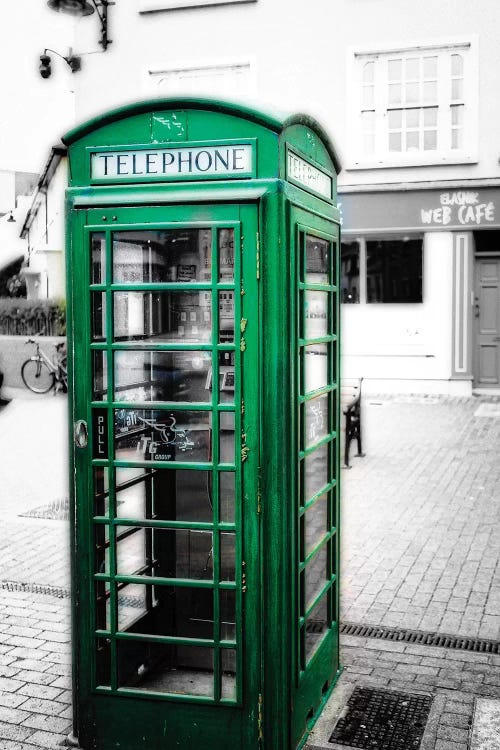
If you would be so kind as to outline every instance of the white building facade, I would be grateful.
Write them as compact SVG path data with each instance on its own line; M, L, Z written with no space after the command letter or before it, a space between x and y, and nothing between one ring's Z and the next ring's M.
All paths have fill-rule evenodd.
M343 364L345 377L363 377L365 390L469 395L473 389L493 392L500 387L500 180L498 126L500 119L500 6L492 0L477 4L462 0L410 2L370 0L320 0L306 9L302 3L271 0L129 0L108 7L110 47L98 55L99 23L95 14L68 24L68 34L75 33L74 52L82 54L82 70L73 76L77 123L124 103L145 99L195 94L249 101L259 107L311 113L322 123L337 145L343 168L338 182L343 219L342 288Z

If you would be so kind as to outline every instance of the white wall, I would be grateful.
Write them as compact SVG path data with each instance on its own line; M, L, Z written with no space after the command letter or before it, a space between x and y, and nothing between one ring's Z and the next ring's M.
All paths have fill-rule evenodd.
M453 234L446 232L432 232L424 235L423 280L423 302L419 304L389 304L385 303L347 304L342 305L342 332L343 378L364 377L367 381L385 379L415 381L423 379L447 381L451 375L452 290L453 286ZM443 391L448 389L443 383Z

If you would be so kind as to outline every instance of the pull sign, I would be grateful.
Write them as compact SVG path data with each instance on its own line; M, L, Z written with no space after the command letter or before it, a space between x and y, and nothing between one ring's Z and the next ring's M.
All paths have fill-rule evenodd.
M98 459L108 459L108 432L107 409L98 408L93 410L92 414L93 434L93 458Z

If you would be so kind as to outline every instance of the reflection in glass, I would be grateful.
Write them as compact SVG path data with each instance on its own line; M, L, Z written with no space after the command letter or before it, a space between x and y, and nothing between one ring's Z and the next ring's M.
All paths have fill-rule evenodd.
M152 692L213 697L214 693L213 686L213 652L211 648L195 646L182 646L155 643L123 641L119 640L117 649L118 667L118 686L132 688Z
M303 391L304 395L320 388L325 387L328 383L328 344L316 344L307 346L303 348L304 358L304 367L305 371L304 376L305 381Z
M135 340L143 342L193 342L208 343L211 339L211 293L206 291L164 292L114 292L114 340Z
M234 280L234 229L219 229L218 234L219 270L219 281L224 282L230 282Z
M109 535L109 526L106 524L94 524L94 539L95 561L95 573L110 575Z
M230 343L234 342L234 291L230 290L227 290L219 292L219 339L220 343Z
M235 590L223 589L219 589L220 603L220 609L221 631L220 636L221 640L235 640L236 636L236 630L235 626L236 616L236 594Z
M225 471L219 473L219 498L220 520L221 522L234 523L235 517L235 476L234 472L229 472Z
M106 325L106 297L104 292L93 292L91 295L92 323L91 327L92 333L92 339L95 341L101 341L105 339Z
M342 242L341 247L341 271L340 275L341 295L341 302L350 304L359 303L360 283L360 251L359 242L349 242L351 243Z
M92 353L92 365L93 387L92 397L94 401L103 401L107 399L107 353L103 350L94 350Z
M236 700L236 651L233 649L221 649L221 674L222 678L221 691L221 697L227 699Z
M235 533L222 533L220 537L220 577L222 581L235 581Z
M113 279L115 283L188 282L196 282L211 281L211 229L178 229L131 231L117 232L113 233Z
M206 351L138 351L129 350L116 352L114 360L115 399L122 401L169 401L206 402L211 399L210 391L206 388L207 378L211 365L211 353Z
M213 590L209 588L194 588L187 586L156 586L137 584L127 584L120 590L118 598L118 623L120 631L131 631L145 635L158 635L183 638L200 638L213 639Z
M105 638L96 638L96 684L99 686L109 686L110 684L111 665L110 650L110 641Z
M186 521L211 522L213 518L212 513L211 473L205 471L173 470L167 469L135 469L116 467L117 500L117 517L132 519L156 519Z
M109 470L105 467L94 467L93 471L94 481L94 515L99 516L108 516L109 512Z
M314 290L306 290L304 311L305 319L305 338L310 339L319 338L325 336L329 333L328 307L330 294L326 292L321 292Z
M329 253L330 245L328 241L309 235L305 235L306 246L305 250L306 254L306 283L325 284L329 283Z
M329 629L327 613L327 595L325 594L312 611L306 621L305 642L306 662L309 662Z
M106 259L105 250L105 237L104 233L93 233L91 236L91 284L104 284L106 281L105 269L106 267L105 263Z
M304 516L304 557L308 555L324 536L328 529L328 494L324 494L307 510Z
M303 459L302 463L304 492L303 503L307 502L329 482L329 471L328 460L329 444L319 447Z
M110 618L110 606L109 583L104 581L97 581L95 584L96 610L96 628L100 630L105 630L109 631L111 629Z
M184 411L171 412L164 410L119 409L114 412L115 442L115 459L124 460L172 461L189 462L205 462L209 460L209 416L208 412Z
M318 442L329 434L329 424L328 395L324 395L310 400L304 404L305 416L305 447L307 448Z
M306 609L310 607L315 598L324 585L327 579L327 547L325 544L315 555L309 562L305 569L305 603Z

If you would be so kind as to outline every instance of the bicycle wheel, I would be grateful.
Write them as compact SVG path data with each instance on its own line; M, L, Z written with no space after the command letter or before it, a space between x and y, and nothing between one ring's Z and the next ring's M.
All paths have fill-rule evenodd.
M22 380L27 388L36 393L46 393L54 386L55 380L54 374L43 360L37 357L33 357L24 362L21 369Z

